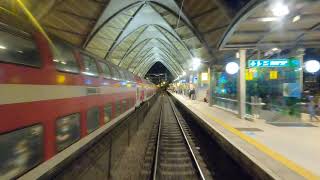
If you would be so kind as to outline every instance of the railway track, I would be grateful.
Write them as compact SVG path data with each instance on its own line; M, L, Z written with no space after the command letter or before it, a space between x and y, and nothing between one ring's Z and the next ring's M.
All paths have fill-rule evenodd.
M145 163L142 171L143 179L193 179L212 179L210 173L206 168L206 166L192 141L193 137L187 125L171 100L166 94L162 94L161 99L161 106L158 121L155 121L154 130L149 141L149 147L146 152Z

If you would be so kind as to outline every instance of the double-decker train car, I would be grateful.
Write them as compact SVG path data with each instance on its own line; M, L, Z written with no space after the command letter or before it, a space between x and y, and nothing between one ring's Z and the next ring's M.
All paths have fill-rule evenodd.
M51 43L39 33L28 33L20 31L1 23L0 28L0 155L0 179L10 179L18 177L42 163L55 158L57 154L63 154L72 146L82 147L89 142L110 127L110 123L116 122L131 112L139 105L153 96L156 91L154 85L135 75L87 52L59 40L53 39Z

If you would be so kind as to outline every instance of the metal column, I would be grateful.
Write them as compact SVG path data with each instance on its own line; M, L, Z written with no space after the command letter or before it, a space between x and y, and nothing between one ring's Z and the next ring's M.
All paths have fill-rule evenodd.
M242 49L239 51L240 55L239 71L238 80L238 98L239 116L242 120L243 119L245 118L246 110L246 82L245 78L246 60L246 50L244 49Z
M304 87L303 84L303 67L304 59L305 49L303 48L301 48L297 50L298 57L300 62L299 73L299 82L298 82L300 86L300 94L302 97L303 87Z
M208 86L208 98L207 96L208 100L208 105L211 106L213 105L212 94L213 90L212 75L211 71L211 67L209 64L208 69L208 83L209 81Z

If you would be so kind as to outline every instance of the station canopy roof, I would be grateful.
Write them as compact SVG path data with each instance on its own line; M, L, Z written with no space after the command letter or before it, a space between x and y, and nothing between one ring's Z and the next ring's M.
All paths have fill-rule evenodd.
M218 44L219 40L229 26L233 18L240 9L246 5L249 0L236 0L227 2L223 0L118 0L5 0L0 1L0 22L21 28L28 29L26 24L32 24L37 28L37 23L49 34L59 37L76 46L83 48L92 53L104 59L122 67L140 76L144 76L148 71L156 62L160 62L167 67L170 72L175 76L181 75L184 71L190 68L193 56L199 58L204 62L211 64L218 64L220 60L224 59L227 53L218 51Z
M302 48L311 47L319 47L320 43L320 1L316 0L283 0L263 1L252 1L246 5L230 24L218 45L220 50L233 49L257 49L266 51L271 49L276 50L280 48L284 49L304 47Z

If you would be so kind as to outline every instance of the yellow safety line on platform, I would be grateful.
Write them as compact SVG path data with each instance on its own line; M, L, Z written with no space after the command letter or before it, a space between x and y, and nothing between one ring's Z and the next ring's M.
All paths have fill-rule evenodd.
M291 161L280 154L272 150L266 146L258 142L252 138L246 135L240 131L232 127L226 123L221 120L218 119L209 114L203 112L196 108L195 108L206 116L213 120L232 133L236 135L242 139L253 145L258 149L286 166L298 174L310 180L320 180L320 176L315 175L315 174L308 170Z

